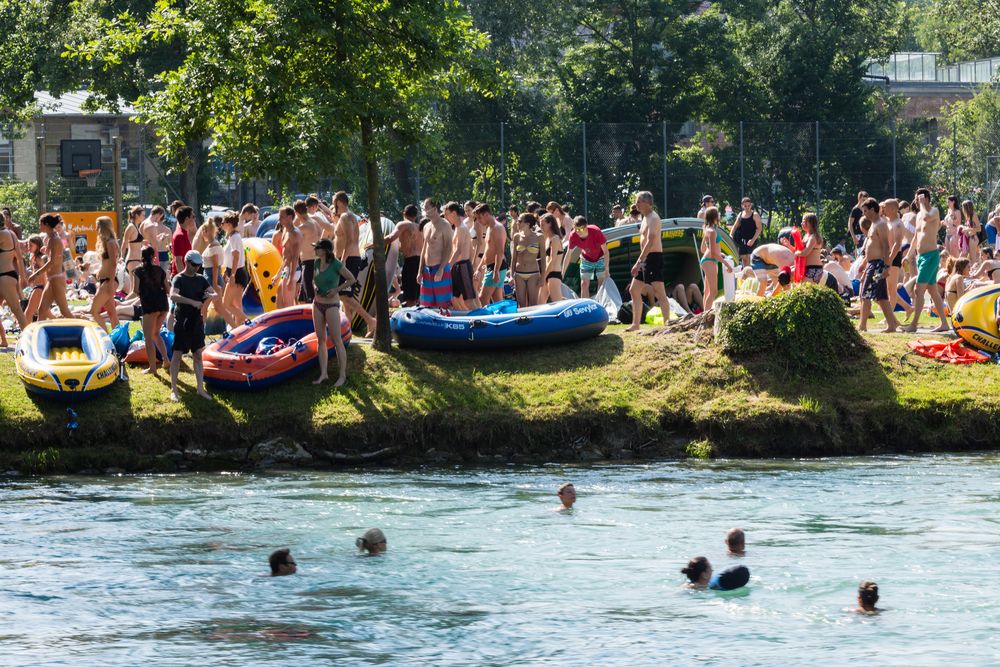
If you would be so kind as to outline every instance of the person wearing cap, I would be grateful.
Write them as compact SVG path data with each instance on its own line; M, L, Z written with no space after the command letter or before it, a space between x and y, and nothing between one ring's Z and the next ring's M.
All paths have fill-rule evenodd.
M701 207L696 217L704 220L706 212L710 207L714 207L715 205L714 196L707 194L702 197L701 202Z
M370 528L362 536L357 538L355 543L358 549L367 553L368 556L375 556L386 552L387 548L387 543L386 538L382 530L378 528Z
M313 322L319 350L327 350L327 332L333 341L338 363L339 375L334 387L341 387L346 381L346 352L341 333L341 294L339 290L350 289L357 280L351 271L336 257L333 242L329 239L321 239L313 244L316 258L314 276ZM328 354L318 354L320 376L313 384L320 384L328 379Z
M215 294L209 282L201 272L203 260L201 254L191 249L184 256L185 269L173 278L170 299L176 305L175 316L173 354L170 365L171 385L171 400L177 402L179 398L177 382L181 360L185 353L192 353L197 386L197 394L207 399L212 399L204 388L202 353L205 346L204 317L208 302Z
M726 533L725 540L727 547L728 554L731 556L745 556L745 532L740 528L732 528Z
M297 573L297 564L287 547L273 551L269 556L270 576L274 577L291 575Z

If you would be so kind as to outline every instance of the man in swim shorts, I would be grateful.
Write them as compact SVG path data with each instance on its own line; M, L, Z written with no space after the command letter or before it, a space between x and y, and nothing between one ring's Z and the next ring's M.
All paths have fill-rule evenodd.
M912 321L904 325L902 330L906 332L916 332L923 309L925 292L930 293L933 303L939 314L943 314L945 310L944 303L937 282L937 277L941 253L937 243L941 222L938 210L932 205L928 188L919 188L916 193L916 203L919 209L915 221L916 230L914 243L910 250L910 254L917 253L917 274L913 298L913 316ZM948 322L942 318L940 325L932 332L945 332L949 330Z
M423 211L429 222L423 227L423 251L421 257L421 286L419 300L421 306L446 310L452 307L452 267L449 263L452 253L452 242L453 232L450 224L440 216L440 204L429 198L423 202Z
M590 295L590 282L596 279L599 291L609 274L610 258L605 235L596 225L589 224L584 216L577 216L574 220L574 231L569 234L568 251L564 257L562 269L562 273L565 277L573 249L580 248L580 297L587 299Z
M170 259L169 250L171 242L171 231L164 223L166 212L162 206L154 206L151 210L149 217L141 224L140 233L156 252L157 264L165 271L169 273L170 269L168 265Z
M420 261L423 245L423 236L418 226L417 221L419 210L415 205L409 204L403 210L403 220L396 224L394 231L384 238L387 247L393 242L398 241L400 246L400 254L403 258L401 277L401 301L403 306L410 307L417 306L419 299L420 285L419 281Z
M887 326L882 332L887 333L896 332L898 324L890 305L886 282L890 247L889 228L886 222L880 215L880 207L878 201L870 197L861 203L863 214L870 224L865 249L864 261L859 269L863 274L860 293L861 299L859 331L867 331L867 326L873 300L877 302L883 313Z
M368 330L365 337L374 337L376 325L375 318L359 303L360 291L359 276L367 266L367 261L361 257L359 242L360 230L358 218L349 208L349 198L346 192L340 191L335 194L333 200L335 221L333 242L335 255L354 276L356 281L339 293L345 311L351 318L358 317L365 321Z
M271 576L285 576L297 573L297 564L287 547L273 551L269 558L269 564L271 572Z
M887 289L890 301L890 307L895 312L896 305L901 306L908 315L912 310L911 306L899 296L898 291L904 257L910 246L906 242L905 228L899 216L899 201L891 198L881 202L882 217L886 220L889 230L891 262L887 272Z
M277 292L277 307L282 308L295 305L296 289L300 275L299 258L301 253L302 233L294 224L295 218L295 210L289 206L283 206L279 211L278 227L275 235L276 247L280 247L282 259L281 267L276 275L272 279L271 284L278 283Z
M632 325L626 331L632 332L639 331L642 320L642 289L648 284L653 297L650 301L651 306L659 305L663 314L667 315L670 310L663 280L663 260L661 226L661 219L653 209L653 195L647 191L642 191L636 194L636 205L644 217L640 226L640 254L631 270L632 278L629 289L632 302L633 320ZM580 296L586 296L582 287Z
M452 253L450 262L452 267L452 293L455 308L461 310L477 310L480 306L474 286L473 276L474 272L471 260L471 254L473 250L473 239L470 231L462 222L463 206L453 201L445 205L444 218L451 226L453 230Z
M477 206L474 211L474 217L477 227L481 226L484 231L484 241L482 247L483 256L479 260L477 267L477 273L481 270L485 270L482 287L479 296L480 303L484 306L503 299L503 286L505 282L509 266L505 254L507 239L507 231L503 224L499 223L493 215L488 204L482 203Z
M780 267L792 265L794 261L794 253L792 244L787 236L778 236L778 243L769 243L758 246L750 254L750 267L759 283L758 296L765 296L769 283L772 289L777 286L777 279Z

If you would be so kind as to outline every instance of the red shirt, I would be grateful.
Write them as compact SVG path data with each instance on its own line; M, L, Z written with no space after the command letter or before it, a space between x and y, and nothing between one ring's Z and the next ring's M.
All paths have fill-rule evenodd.
M586 238L581 238L576 231L571 232L569 239L569 249L580 248L583 258L589 262L596 262L603 257L603 250L602 246L606 243L606 237L597 225L587 225L588 234Z
M187 232L179 223L172 235L171 242L171 249L173 260L171 267L171 275L177 275L184 267L184 258L187 252L192 249L191 241Z

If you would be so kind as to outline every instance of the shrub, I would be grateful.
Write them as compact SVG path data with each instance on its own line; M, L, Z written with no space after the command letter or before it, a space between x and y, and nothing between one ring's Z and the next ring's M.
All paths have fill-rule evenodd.
M758 301L739 302L728 307L720 327L719 343L727 354L743 357L761 354L778 354L789 367L801 370L824 371L832 369L839 360L856 355L865 349L865 343L846 314L843 302L833 290L806 283L780 295Z

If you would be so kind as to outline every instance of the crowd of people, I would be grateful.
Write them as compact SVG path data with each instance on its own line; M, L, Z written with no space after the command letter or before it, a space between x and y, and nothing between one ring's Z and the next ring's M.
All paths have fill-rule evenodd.
M698 556L691 559L681 572L688 579L682 586L694 590L735 590L748 585L750 573L744 565L735 565L716 575L711 564L705 556ZM368 556L377 556L387 553L387 538L381 528L371 528L355 539L355 545L361 554ZM276 577L298 574L298 564L288 547L273 550L268 559L270 571L269 576ZM858 587L857 606L850 611L865 614L875 614L880 611L876 606L879 596L877 583L863 580ZM735 559L746 557L746 532L739 527L728 530L724 538L727 557ZM572 514L577 498L575 486L571 481L561 485L556 492L560 502L555 511Z

